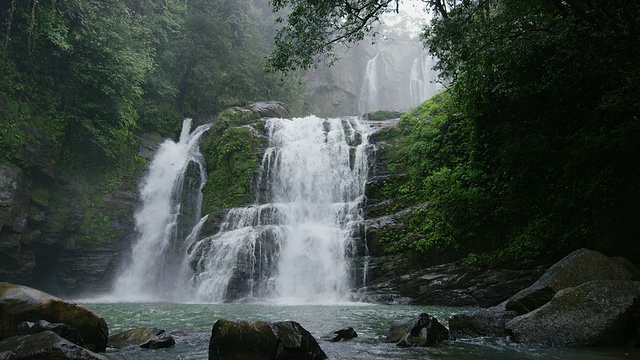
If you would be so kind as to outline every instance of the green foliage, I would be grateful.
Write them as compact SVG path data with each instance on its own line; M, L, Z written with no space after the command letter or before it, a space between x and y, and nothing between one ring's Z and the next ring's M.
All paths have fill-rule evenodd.
M213 213L226 209L253 202L252 181L260 161L257 148L266 146L266 138L257 136L252 128L247 125L257 121L250 112L224 112L215 120L212 127L201 141L201 151L205 158L208 174L207 181L202 190L203 194L203 213Z

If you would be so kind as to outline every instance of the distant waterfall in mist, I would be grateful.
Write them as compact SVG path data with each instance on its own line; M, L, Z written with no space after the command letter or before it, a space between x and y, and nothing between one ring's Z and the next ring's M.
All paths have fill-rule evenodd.
M114 283L112 295L116 298L127 301L174 299L183 297L188 279L191 275L186 266L184 256L189 242L194 238L193 229L200 219L202 196L201 189L206 179L204 168L204 160L199 151L198 140L210 125L203 125L191 132L191 119L185 119L178 143L168 139L163 142L149 166L148 174L144 178L140 187L141 207L135 215L135 222L138 238L132 249L131 260L121 272Z
M363 220L364 187L367 177L368 166L366 150L368 145L369 127L361 118L325 119L310 116L302 119L269 119L266 124L270 145L264 154L257 178L255 205L228 210L218 233L195 242L189 249L189 262L195 273L191 281L195 300L213 302L246 298L272 298L295 302L330 302L342 300L354 284L354 271L352 261L357 252L357 239Z
M379 54L376 54L372 59L368 61L365 69L362 87L358 104L358 108L361 114L363 114L375 111L380 110L380 96L379 92L380 88L379 63Z
M438 73L432 69L435 64L435 60L428 54L427 50L423 50L420 56L414 60L410 71L409 91L411 101L410 106L413 107L417 106L434 95L443 88L442 83L436 82Z

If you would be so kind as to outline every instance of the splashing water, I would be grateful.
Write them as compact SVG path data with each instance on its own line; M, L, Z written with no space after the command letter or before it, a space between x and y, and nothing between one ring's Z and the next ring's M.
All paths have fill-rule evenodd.
M135 215L135 224L138 238L132 249L131 259L114 282L112 296L122 301L136 301L180 299L185 293L185 285L191 273L185 272L183 266L187 243L181 233L189 234L200 219L200 209L202 201L201 189L206 179L204 168L204 160L199 151L198 140L210 125L203 125L191 132L191 119L185 119L179 141L175 142L169 139L163 142L158 150L140 187L142 206ZM188 195L189 191L182 191L189 181L185 175L189 173L194 173L197 191L194 198ZM191 211L185 211L185 206L192 207Z
M196 299L200 301L215 302L245 298L275 298L285 302L320 303L342 301L353 285L354 273L351 259L356 255L358 246L357 235L363 219L364 188L367 177L368 166L366 150L368 145L369 126L358 117L339 119L322 119L312 116L301 119L269 119L266 124L271 146L265 151L256 181L255 205L231 209L227 214L218 233L194 243L189 250L189 262L195 273L191 281Z

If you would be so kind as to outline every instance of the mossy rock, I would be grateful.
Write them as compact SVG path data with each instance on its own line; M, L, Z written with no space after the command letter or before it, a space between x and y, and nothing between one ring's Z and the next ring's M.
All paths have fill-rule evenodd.
M606 280L589 281L577 287L568 288L559 292L545 305L527 314L515 318L507 323L506 328L515 341L546 346L597 347L610 346L636 346L640 341L640 324L638 320L640 316L640 282L636 281Z
M80 334L85 343L87 349L97 352L105 351L108 337L108 328L104 319L92 311L80 305L63 300L38 290L24 286L1 282L0 287L0 340L17 335L18 325L25 321L35 322L39 320L45 320L52 323L63 323L75 328Z

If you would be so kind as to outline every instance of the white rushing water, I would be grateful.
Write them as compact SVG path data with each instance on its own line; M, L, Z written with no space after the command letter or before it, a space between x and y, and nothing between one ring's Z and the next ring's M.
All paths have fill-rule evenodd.
M270 144L263 157L256 183L256 203L251 206L232 209L228 212L218 233L194 243L189 252L189 260L196 273L191 281L197 301L215 302L245 298L269 298L284 302L319 303L342 301L353 285L354 273L352 258L356 252L357 243L355 236L363 220L362 208L368 167L366 150L368 145L369 127L364 121L356 117L341 119L322 119L311 116L298 119L269 119L266 124Z
M179 235L180 220L190 229L199 221L202 195L199 191L194 198L184 199L190 202L189 206L194 206L193 219L180 219L180 214L186 212L180 207L183 201L183 189L188 166L196 166L200 190L205 181L204 161L198 147L199 138L208 129L209 125L200 126L191 132L191 119L185 119L178 143L169 139L164 141L156 153L140 186L140 194L142 205L135 215L135 224L138 237L132 249L131 258L114 282L112 296L121 301L167 300L181 297L190 274L183 266L187 243L190 239L181 239Z

